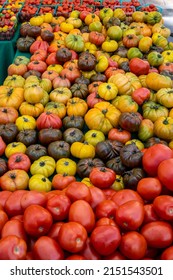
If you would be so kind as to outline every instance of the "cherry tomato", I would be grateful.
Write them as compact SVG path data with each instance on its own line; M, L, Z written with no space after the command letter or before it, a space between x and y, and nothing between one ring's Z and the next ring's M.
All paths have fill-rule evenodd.
M144 217L143 224L146 224L154 221L158 221L159 219L159 218L154 209L153 204L145 204L144 207Z
M116 218L115 220L118 225L123 229L128 230L137 230L142 224L144 217L144 206L141 202L133 200L131 201L129 201L121 205L120 205L116 211Z
M76 222L77 222L84 226L87 232L90 233L93 229L95 225L95 216L93 211L89 203L84 200L78 200L74 202L73 202L70 207L69 212L69 216L68 216L69 221Z
M141 234L136 231L132 231L126 233L122 236L121 241L119 248L120 252L129 259L134 260L136 259L139 260L143 258L145 256L147 248L147 243L145 239L142 234Z
M87 185L81 182L76 181L71 183L67 186L65 194L68 196L71 201L72 202L73 202L80 199L86 200L88 202L92 201L91 200L91 195L89 187L85 186Z
M84 248L87 237L87 232L85 228L79 223L77 222L68 222L61 225L58 236L60 246L65 250L72 253L76 253L81 251Z
M101 257L98 252L94 249L91 243L91 241L89 237L88 237L85 244L84 248L81 252L81 255L84 256L85 259L90 260L100 260L101 258Z
M1 232L4 226L8 220L8 217L6 213L4 212L6 211L0 210L0 234L1 236Z
M61 221L67 218L68 216L69 211L71 203L70 199L65 195L61 194L59 195L55 195L49 199L48 199L47 203L46 208L51 214L53 218L54 221Z
M25 193L24 194L21 199L21 206L24 211L28 206L29 206L33 204L36 204L44 207L45 205L46 207L47 198L45 193L31 190Z
M12 217L12 216L19 215L23 214L23 210L21 206L21 203L20 203L22 196L28 191L26 190L17 190L13 192L8 198L5 203L5 204L4 208L7 214L8 215Z
M90 203L91 207L95 210L95 209L98 204L106 199L106 197L103 191L103 190L100 189L96 187L90 187L91 199Z
M53 239L47 236L42 236L38 238L34 245L33 250L34 259L39 260L63 260L64 258L64 253L63 251L57 242Z
M173 246L169 246L171 247L166 248L162 253L160 257L161 260L173 260Z
M95 249L100 255L105 256L112 254L118 247L120 243L121 239L121 235L119 230L117 227L106 225L105 227L104 225L102 226L95 227L91 234L91 243Z
M97 187L102 189L107 188L108 188L112 185L116 178L116 174L112 169L104 167L93 167L89 175L89 178L92 184Z
M154 210L156 213L162 220L173 221L173 197L168 195L161 195L157 197L156 197L153 202L153 206Z
M162 184L169 190L173 191L173 158L169 159L166 159L161 162L158 167L158 177Z
M25 230L29 235L37 237L44 235L48 233L52 225L53 221L52 217L49 211L41 206L39 205L31 205L27 207L24 212L24 218L23 216L24 222L24 226Z
M148 177L144 178L142 178L138 183L137 187L137 191L139 194L144 200L151 201L158 196L159 196L162 190L162 185L159 180L158 178Z
M157 175L157 170L160 163L164 160L172 158L173 154L173 151L167 146L163 144L155 144L147 149L144 154L142 158L142 162L144 170L146 171L148 175L152 177L156 177ZM159 179L160 181L160 178Z
M13 219L15 220L11 220L7 221L2 230L1 235L2 238L10 235L15 235L20 238L26 241L27 241L27 237L24 227L23 222Z
M173 241L173 233L172 228L170 224L164 221L155 221L146 224L141 228L140 233L143 235L147 242L147 244L149 247L158 248L165 248L171 245Z
M14 235L10 235L0 239L0 260L25 260L27 251L27 246L26 242L22 239Z
M142 198L141 197L136 191L129 189L123 189L117 192L113 195L112 199L118 206L119 204L119 206L128 201L135 200L140 201L138 202L144 203Z
M118 207L118 206L114 201L110 200L105 200L103 201L97 205L95 212L96 218L99 219L103 217L107 217L108 218L116 220L115 219L115 217L116 211Z

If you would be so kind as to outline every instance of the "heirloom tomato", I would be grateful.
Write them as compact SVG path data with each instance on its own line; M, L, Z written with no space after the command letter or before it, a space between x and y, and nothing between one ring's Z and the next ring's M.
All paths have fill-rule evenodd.
M106 200L102 201L99 203L98 204L95 209L95 214L97 219L100 219L104 217L109 218L113 220L115 220L115 217L118 206L115 202L109 199L104 199Z
M162 190L162 185L158 178L150 177L145 177L147 178L142 178L138 183L137 187L137 191L142 198L147 201L151 201L157 197L158 196L159 196Z
M26 154L18 152L19 153L15 153L11 155L8 159L7 165L8 163L8 169L10 170L17 169L21 169L26 171L27 172L28 172L30 168L31 162L29 158Z
M29 176L25 170L15 169L7 171L4 175L0 177L0 186L2 190L8 190L14 192L12 191L21 190L27 189L29 180Z
M43 192L36 191L32 190L30 190L23 194L22 198L21 196L21 201L20 201L22 209L24 210L29 206L33 204L36 204L44 207L46 206L47 198L45 193Z
M68 175L65 173L61 174L56 174L52 179L52 186L54 189L61 190L65 189L71 182L75 182L76 180L76 178L75 177L71 175Z
M89 177L92 184L97 187L102 189L104 188L108 188L112 185L116 178L116 173L111 169L104 167L94 167L91 171Z

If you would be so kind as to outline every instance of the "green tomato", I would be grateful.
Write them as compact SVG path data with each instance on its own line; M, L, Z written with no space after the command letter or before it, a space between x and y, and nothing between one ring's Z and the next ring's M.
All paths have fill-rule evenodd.
M138 57L138 58L142 58L143 56L142 52L137 48L135 47L133 47L129 49L127 53L127 58L130 59Z
M101 22L100 21L96 21L89 24L89 29L90 31L94 31L101 32L102 31L102 27L103 27Z
M120 41L122 39L123 33L121 27L117 26L112 26L110 27L109 27L107 31L107 35L112 39L116 41Z

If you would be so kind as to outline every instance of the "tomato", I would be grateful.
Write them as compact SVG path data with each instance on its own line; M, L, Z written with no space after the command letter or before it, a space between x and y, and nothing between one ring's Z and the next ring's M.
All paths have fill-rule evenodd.
M97 219L99 219L103 217L105 217L115 220L116 211L118 207L118 206L114 201L107 199L103 201L98 204L95 210L95 214Z
M34 191L30 190L30 191L25 192L21 198L21 201L20 201L22 209L24 210L30 205L36 204L44 207L46 206L47 198L45 193L43 192Z
M90 187L91 199L90 204L93 209L95 209L98 204L106 199L106 197L103 191L102 190L98 188L93 186L94 187Z
M65 174L57 174L53 177L52 182L52 187L55 189L61 190L65 188L72 182L76 181L76 178L73 176L72 176Z
M64 258L64 252L56 241L50 237L46 236L40 236L36 241L34 245L33 250L34 259L39 260L63 260Z
M131 72L138 76L141 75L147 75L149 71L150 67L150 65L148 61L147 60L143 60L137 57L133 57L135 58L130 59L129 65L130 71Z
M148 223L141 228L140 233L143 235L147 242L147 244L149 247L158 248L165 248L171 245L173 241L173 233L172 228L170 224L164 221L156 221Z
M159 196L162 190L162 185L158 179L159 178L147 177L146 178L142 178L138 183L137 187L137 191L141 197L145 200L150 201Z
M80 252L83 257L84 255L85 259L90 260L100 260L101 258L101 257L98 252L94 249L91 243L91 241L89 237L88 237L85 244L84 249Z
M89 175L89 178L92 184L97 187L102 189L107 188L108 188L112 185L116 178L116 173L111 169L104 167L93 167Z
M115 218L116 223L120 226L120 228L127 230L137 230L142 224L144 217L144 207L142 203L138 201L132 200L133 201L128 201L121 205L120 205L116 211L116 220Z
M8 163L7 161L9 171L10 170L17 169L21 169L26 171L27 172L29 171L31 164L31 162L29 158L26 154L18 152L19 153L12 154L8 159Z
M51 215L49 211L41 206L39 205L31 205L27 207L24 212L24 218L23 216L24 222L24 226L26 233L32 236L37 237L47 234L52 225L53 220Z
M13 192L9 191L4 190L6 191L1 191L0 194L0 207L1 205L3 209L5 205L5 203L8 198L12 193Z
M0 239L0 260L25 260L27 250L27 246L26 242L22 239L14 235L10 235Z
M72 253L76 253L79 252L84 249L85 244L87 239L87 232L85 228L80 223L76 222L66 222L68 223L64 223L61 227L58 236L60 246L65 250Z
M173 169L172 165L173 163L173 159L166 159L164 160L159 164L158 169L158 177L162 184L169 190L173 191Z
M119 245L120 253L121 253L129 259L134 260L136 259L139 260L143 258L145 256L147 248L147 243L143 235L135 231L131 231L126 233L122 236L120 246Z
M116 192L114 189L110 188L107 188L102 190L104 194L106 197L106 199L112 199L112 198Z
M162 253L160 257L161 260L173 260L173 246L169 246L171 247L166 248Z
M126 257L121 254L120 252L116 251L114 253L103 258L106 260L126 260Z
M47 203L46 208L51 214L53 218L54 221L62 221L68 217L69 210L71 205L71 201L70 200L66 195L60 194L59 195L55 195L49 199L48 199Z
M145 204L144 207L144 216L143 225L154 221L158 221L159 219L159 218L154 209L153 204Z
M106 225L105 227L104 225L102 226L95 227L91 234L91 243L97 252L101 255L106 256L112 254L118 247L121 241L121 235L119 230L117 227Z
M82 199L88 202L92 201L91 200L91 195L89 187L87 187L84 183L76 181L77 182L73 182L68 185L65 193L73 203L75 201L81 199Z
M171 221L173 220L173 197L169 195L159 195L161 196L156 197L153 202L153 206L154 210L160 219L164 220Z
M155 144L147 149L144 154L142 160L143 168L147 173L148 175L153 177L157 176L157 170L160 163L164 160L172 158L173 154L173 152L168 146L161 144ZM160 178L159 179L160 181Z
M21 206L21 203L20 203L22 196L28 191L24 190L17 190L11 194L6 201L5 204L4 208L7 214L8 215L12 217L12 216L19 215L23 214L23 210Z
M84 200L78 200L74 202L73 202L71 206L70 205L69 214L69 221L76 222L77 222L84 226L86 230L88 233L92 231L95 225L95 216L93 210L90 205L89 203Z
M133 200L136 200L142 203L144 203L142 198L141 197L136 191L129 189L124 189L122 190L121 190L117 192L113 195L112 199L116 204L120 206L121 205L126 202Z
M53 224L49 231L47 235L48 236L52 238L56 241L58 242L58 236L61 225L65 222L57 222Z
M113 219L105 217L101 217L103 218L98 219L96 222L95 226L107 225L116 226L117 226L117 225Z
M72 254L74 255L71 255L64 260L86 260L82 255L76 254Z
M142 105L144 102L145 101L149 99L150 95L150 90L146 88L142 87L142 88L137 89L131 93L133 94L131 95L133 100L139 105Z
M8 217L6 213L4 212L6 211L0 210L0 234L1 236L1 232L4 226L8 220Z
M4 226L1 233L1 238L11 235L15 235L20 238L26 241L27 241L27 238L26 233L24 229L23 222L20 221L16 219L12 219L14 220L9 220Z

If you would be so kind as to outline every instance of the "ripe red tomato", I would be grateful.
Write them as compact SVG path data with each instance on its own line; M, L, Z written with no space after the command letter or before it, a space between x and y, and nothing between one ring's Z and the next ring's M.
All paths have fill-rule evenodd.
M56 222L58 223L54 223L50 229L47 235L48 236L52 238L56 241L58 242L58 236L61 225L65 223L63 222Z
M114 220L106 217L103 217L98 220L97 221L95 225L96 226L106 225L117 226L117 225Z
M160 219L169 221L173 221L173 197L169 195L162 195L157 197L156 197L153 202L153 206L154 210L159 217Z
M92 184L97 187L103 189L108 188L112 185L116 178L116 174L112 169L104 167L93 167L89 175L89 178Z
M35 190L31 190L26 192L25 192L21 198L21 201L20 201L22 209L24 210L29 206L35 204L45 207L43 206L46 206L47 198L46 193L42 192L34 191Z
M69 211L69 215L68 217L69 221L76 222L77 222L84 226L87 232L90 233L93 229L95 225L95 216L93 211L89 203L84 200L78 200L74 202L73 202L70 207Z
M121 235L119 229L116 227L107 225L103 226L99 226L95 227L91 234L91 243L95 249L100 255L105 256L112 254L118 247L121 241Z
M171 225L167 222L163 221L156 221L148 223L141 228L140 233L143 235L147 242L147 244L149 247L158 248L165 248L171 245L173 241L173 233Z
M120 251L115 251L114 253L103 258L103 259L108 260L124 260L128 259L119 252Z
M27 246L26 242L22 239L14 235L10 235L0 239L0 260L25 260L27 251Z
M115 217L116 211L118 207L118 206L114 201L110 200L105 200L103 201L97 205L96 209L95 210L95 214L97 219L99 219L103 217L108 217L106 218L114 219L115 221Z
M48 199L47 203L46 208L51 214L53 218L54 221L61 221L65 220L68 216L69 210L71 205L71 201L70 200L67 196L63 194L58 194L60 195L55 195L49 199Z
M139 58L135 57L137 58L132 58L129 63L130 72L131 72L138 76L141 75L147 75L150 68L150 65L148 61L147 60L143 60Z
M65 188L72 182L76 181L76 178L73 176L68 175L64 174L57 174L53 177L52 182L52 187L57 190L61 190Z
M159 219L159 218L154 209L153 204L145 204L144 207L144 216L143 225L154 221L158 221Z
M33 253L34 259L39 260L63 260L64 258L64 253L63 251L57 242L53 239L47 236L40 236L36 241L33 248Z
M162 253L160 257L161 260L173 260L173 246L169 246L171 247L166 248Z
M71 255L64 260L86 260L84 257L84 256L78 254L75 254Z
M3 228L1 232L1 236L2 238L10 235L15 235L20 238L26 241L27 241L27 237L24 227L23 222L20 221L16 219L11 220L7 221Z
M5 203L8 198L12 193L13 192L9 191L3 190L5 191L1 191L0 194L0 204L2 207L3 209L5 205Z
M106 197L104 193L101 189L98 188L93 186L94 187L90 187L91 199L90 204L93 210L94 209L95 209L98 204L106 199Z
M128 230L136 230L142 225L144 217L144 206L141 202L133 200L131 201L129 201L119 206L117 210L116 211L116 218L115 220L118 225L123 229Z
M155 144L147 149L144 154L142 160L143 167L147 174L152 177L156 177L157 175L157 170L160 163L164 160L172 158L173 154L173 151L167 146L163 144ZM160 181L160 178L159 179Z
M58 238L60 246L65 250L72 253L76 253L82 251L85 245L87 237L87 232L86 230L80 223L76 222L67 222L62 225L59 231Z
M7 165L8 163L8 168L9 170L18 169L25 170L27 172L29 171L31 164L31 162L29 158L26 154L22 153L19 152L19 153L12 154L8 159Z
M91 243L91 241L89 237L88 237L85 244L84 249L80 252L82 256L85 256L83 257L87 260L100 260L101 258L101 257L98 253L93 247Z
M1 232L4 226L8 220L8 217L6 213L4 212L6 211L0 210L0 234L1 236Z
M53 221L52 217L49 211L41 206L39 205L31 205L27 207L24 212L24 218L23 216L24 222L24 226L26 233L32 236L37 237L44 235L48 233L52 225Z
M71 201L72 202L73 202L80 199L84 200L88 202L92 201L91 200L91 195L89 187L85 184L81 182L75 181L77 182L73 182L68 185L66 189L65 193L69 198Z
M161 194L162 189L162 185L158 178L148 177L144 178L142 178L138 183L137 187L137 191L139 194L144 200L151 201L155 198Z
M129 259L134 260L139 260L143 258L145 256L147 248L147 243L143 235L138 232L134 231L133 231L125 233L123 236L122 235L120 246L119 245L120 253L121 253Z
M12 193L8 198L5 203L5 204L4 208L7 214L8 215L12 217L13 216L19 215L23 214L23 210L21 206L21 203L20 203L22 196L28 191L26 190L17 190L13 192Z
M139 105L142 105L144 102L145 101L149 99L150 95L150 90L146 88L142 87L143 88L136 89L133 93L132 91L132 95L131 95L133 100Z
M117 192L113 195L112 199L118 206L119 204L119 206L128 201L135 200L140 201L138 202L144 203L142 198L141 197L136 191L129 189L123 189Z
M158 177L162 184L169 190L173 191L173 158L168 158L170 159L166 159L161 162L158 167Z

